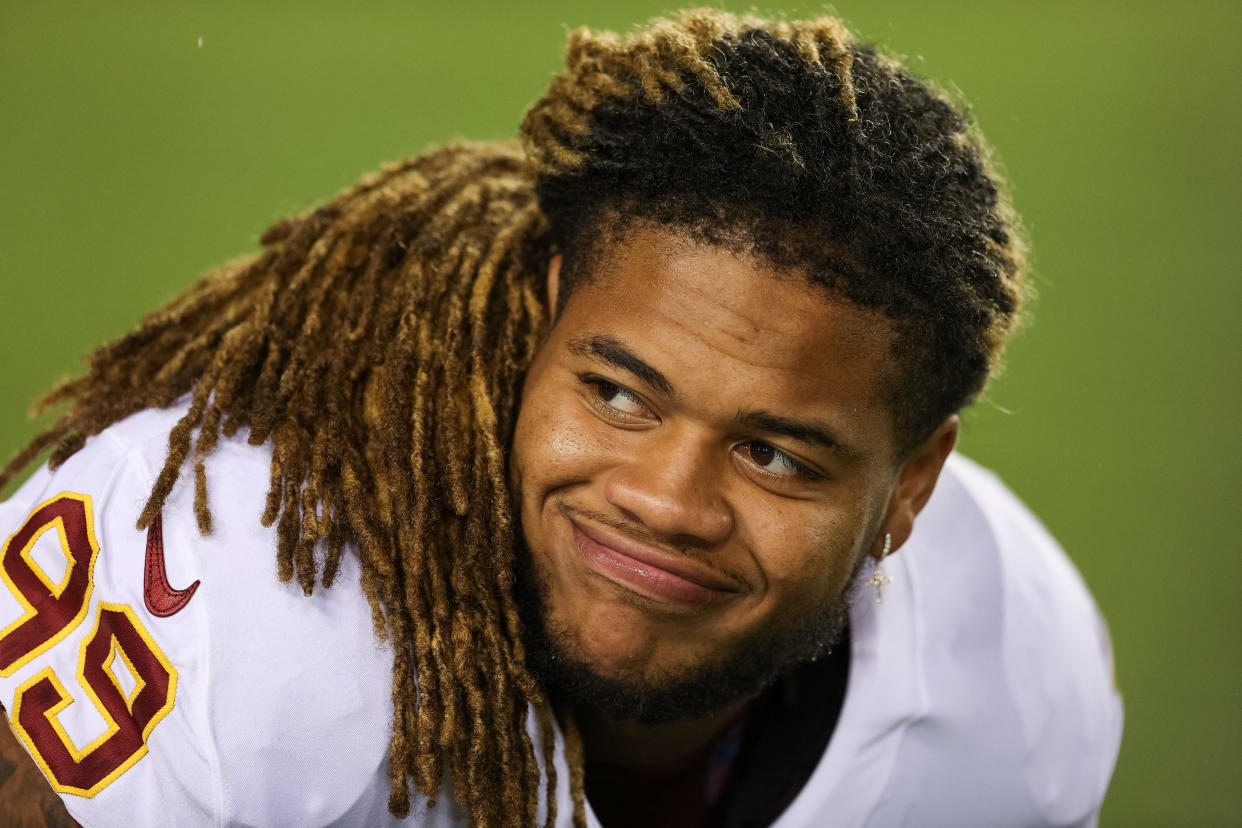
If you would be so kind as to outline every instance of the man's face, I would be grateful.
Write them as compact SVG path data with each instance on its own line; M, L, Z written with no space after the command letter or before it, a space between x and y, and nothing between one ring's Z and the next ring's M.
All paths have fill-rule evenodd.
M883 522L896 479L891 419L879 393L890 368L890 328L881 316L834 300L798 276L659 230L634 230L597 258L596 271L571 295L527 375L514 444L513 480L529 558L519 562L527 583L527 619L546 646L545 663L569 665L606 687L617 713L656 719L699 712L695 699L671 699L669 711L653 712L649 702L668 689L698 694L707 709L756 691L795 661L820 653L841 630L851 581Z

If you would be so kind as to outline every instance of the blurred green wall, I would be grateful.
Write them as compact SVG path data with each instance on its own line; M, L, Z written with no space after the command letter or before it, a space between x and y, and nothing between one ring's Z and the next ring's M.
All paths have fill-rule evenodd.
M1086 577L1111 624L1128 720L1121 755L1103 826L1225 825L1242 823L1241 545L1236 538L1242 442L1232 424L1240 406L1238 315L1242 290L1230 247L1238 238L1242 88L1237 67L1242 4L1231 2L990 3L872 0L837 7L862 35L907 56L917 70L963 89L1005 162L1033 239L1040 292L1034 323L1011 351L1008 373L967 419L963 450L998 469L1059 537ZM43 3L3 0L0 13L0 452L7 456L34 433L22 414L33 395L76 367L88 347L121 333L212 264L253 248L267 222L325 199L379 163L452 138L507 138L557 67L567 26L627 28L669 8L658 3L347 3ZM814 5L789 5L789 13L814 14Z

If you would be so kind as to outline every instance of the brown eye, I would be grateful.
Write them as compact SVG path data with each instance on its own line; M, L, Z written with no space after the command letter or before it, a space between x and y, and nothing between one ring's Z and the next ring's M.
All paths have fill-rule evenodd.
M602 380L598 380L593 383L597 389L601 399L610 403L617 397L621 390L619 387L612 383Z
M652 414L640 397L622 386L598 377L589 376L580 378L580 382L592 388L595 404L624 417L636 419L650 419Z
M761 469L767 476L788 479L799 478L809 480L819 479L819 475L789 455L771 445L761 441L749 441L736 447L754 465Z
M776 450L772 447L762 443L751 443L749 450L751 458L760 466L768 466L772 461L776 454Z

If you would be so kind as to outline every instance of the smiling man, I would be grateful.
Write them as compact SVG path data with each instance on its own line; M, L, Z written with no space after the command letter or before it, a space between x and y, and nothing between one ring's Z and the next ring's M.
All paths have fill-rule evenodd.
M826 298L803 278L786 278L765 264L649 226L636 228L597 265L608 273L569 301L530 370L515 441L513 472L526 540L533 551L531 582L540 585L543 623L559 630L560 644L629 699L624 711L647 722L707 713L753 695L794 664L818 655L839 638L847 618L848 588L875 539L897 531L899 545L911 529L899 515L888 515L894 464L890 417L877 391L889 366L889 327L881 317ZM924 500L957 431L952 418L942 427L907 484ZM559 262L553 263L554 303ZM682 690L659 693L663 683Z
M1080 578L1054 541L995 477L954 453L959 411L981 392L1015 324L1025 290L1025 260L1015 220L983 143L959 108L829 19L787 23L696 10L627 36L573 33L565 71L525 116L521 145L453 146L383 169L315 212L273 226L258 254L223 267L91 358L89 372L48 395L68 410L0 474L0 485L50 446L53 456L0 510L0 694L13 730L0 808L58 797L82 825L270 825L1013 826L1094 824L1116 756L1122 722L1106 630Z

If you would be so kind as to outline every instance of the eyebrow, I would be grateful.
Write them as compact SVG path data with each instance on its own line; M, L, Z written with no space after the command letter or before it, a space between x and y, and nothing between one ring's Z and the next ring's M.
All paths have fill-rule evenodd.
M676 395L674 387L664 374L644 361L617 340L606 336L588 336L573 341L568 346L569 351L580 356L587 357L619 369L627 371L636 376L649 386L667 396L672 397Z
M851 457L856 453L837 436L836 432L826 424L798 421L763 411L739 412L735 419L744 426L769 433L781 435L800 442L830 450Z
M676 397L676 389L664 374L644 361L618 340L601 335L583 337L570 342L567 349L572 353L631 373L653 388L669 397ZM854 457L856 452L839 438L834 429L824 423L799 421L761 410L757 411L740 411L734 418L736 422L747 428L779 435L810 445L829 450L848 457Z

